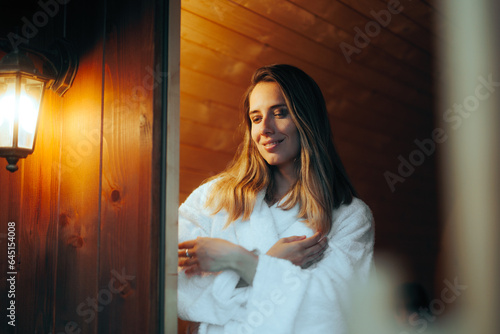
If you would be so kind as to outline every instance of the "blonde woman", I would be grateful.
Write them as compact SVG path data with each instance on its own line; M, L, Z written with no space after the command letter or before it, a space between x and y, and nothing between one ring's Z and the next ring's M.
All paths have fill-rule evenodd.
M178 307L179 317L199 324L199 333L345 333L349 301L348 284L353 281L366 279L371 269L374 239L373 220L370 210L356 195L333 144L331 131L323 96L315 81L298 68L288 65L273 65L260 68L255 72L244 99L243 117L245 124L244 140L232 164L224 171L196 189L179 209L179 264Z

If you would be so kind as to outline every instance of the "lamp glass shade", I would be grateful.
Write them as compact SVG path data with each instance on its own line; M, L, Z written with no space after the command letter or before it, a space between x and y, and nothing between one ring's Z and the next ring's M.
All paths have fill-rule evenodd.
M45 82L27 78L21 78L21 83L18 106L18 148L34 149L34 145L39 113L44 90Z
M0 147L13 147L14 143L14 125L16 110L16 105L15 101L16 93L16 76L7 76L5 77L0 77Z
M0 147L5 148L17 148L26 149L32 151L34 147L39 112L45 86L45 80L39 80L17 73L16 75L0 76Z

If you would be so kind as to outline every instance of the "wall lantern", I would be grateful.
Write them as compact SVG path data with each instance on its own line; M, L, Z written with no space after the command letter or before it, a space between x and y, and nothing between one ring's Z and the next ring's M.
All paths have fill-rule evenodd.
M78 63L78 59L69 44L63 40L59 40L48 50L42 51L31 48L21 48L8 52L0 61L0 157L5 157L8 163L7 170L14 173L18 168L17 163L20 158L25 158L34 151L39 115L45 89L50 88L61 96L69 89L76 74ZM37 57L42 62L43 70L38 71L28 53Z

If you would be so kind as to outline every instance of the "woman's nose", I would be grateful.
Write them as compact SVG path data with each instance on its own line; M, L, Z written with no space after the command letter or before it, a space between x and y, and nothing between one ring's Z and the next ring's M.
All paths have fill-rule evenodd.
M262 119L261 126L262 124L261 133L265 135L266 135L274 133L274 119L271 117L265 117Z

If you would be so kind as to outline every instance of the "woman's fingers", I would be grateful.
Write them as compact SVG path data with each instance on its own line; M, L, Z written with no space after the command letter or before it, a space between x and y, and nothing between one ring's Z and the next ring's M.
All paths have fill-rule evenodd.
M306 239L306 236L304 235L300 236L294 236L286 237L281 239L284 243L288 243L302 240Z
M316 234L309 238L308 237L307 243L302 243L301 247L302 246L309 246L303 250L303 257L301 262L300 260L300 265L302 268L306 268L322 259L325 251L328 247L328 239L325 237L319 237L319 233ZM315 241L317 242L311 245L311 241Z
M192 239L194 240L189 240L182 242L178 244L178 257L181 258L192 258L196 253L196 245L198 241L198 239ZM179 262L180 264L180 259Z
M311 247L315 245L319 242L321 238L321 234L320 232L316 232L314 235L301 241L299 241L299 243L303 248L307 248Z
M325 238L318 242L316 246L311 247L311 251L310 256L314 258L316 258L320 256L322 257L324 253L328 248L329 247L327 238Z
M323 253L317 254L315 254L315 257L308 257L301 266L304 270L305 269L309 267L313 264L319 262L324 256L324 251Z
M314 255L322 253L328 248L328 242L327 238L323 238L314 245L308 248L309 254L314 256Z
M179 251L178 249L178 257L188 257L186 253L186 250L187 250L188 250L188 254L190 258L194 253L195 252L191 249L180 249Z
M215 238L199 237L195 239L182 242L178 244L178 252L179 266L183 267L196 263L200 271L216 272L227 269L231 269L239 264L235 260L238 254L237 253L241 247L233 243L223 239Z
M179 249L189 249L193 248L196 244L197 240L195 239L191 240L189 240L179 243L178 246Z
M195 251L196 239L192 240L188 240L178 244L178 258L179 258L178 262L178 266L181 267L186 270L195 266L199 266L197 264L197 259L193 256L195 255Z
M178 266L180 267L184 267L193 265L198 263L198 259L194 257L190 257L190 258L183 257L178 260Z

